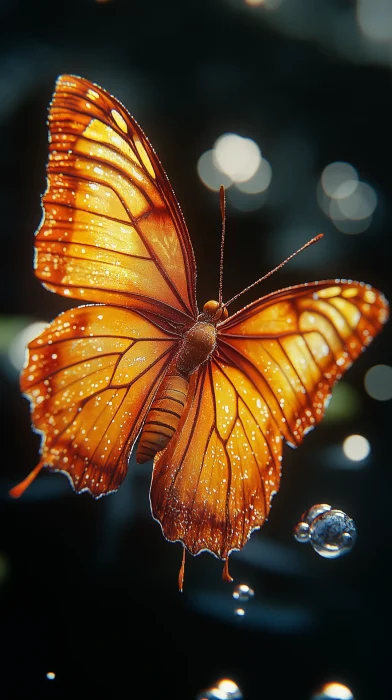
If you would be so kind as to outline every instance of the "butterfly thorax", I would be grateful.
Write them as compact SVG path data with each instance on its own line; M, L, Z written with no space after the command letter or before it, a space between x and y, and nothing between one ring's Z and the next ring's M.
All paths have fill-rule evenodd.
M186 378L190 376L196 369L210 357L216 346L216 340L217 332L215 324L202 320L198 320L184 335L180 349L175 362L176 368L179 374Z
M217 323L227 318L228 314L227 310L222 304L213 300L206 303L203 308L203 312L199 314L196 322L184 335L181 348L176 359L176 368L181 376L188 377L202 364L209 359L216 346L217 330Z

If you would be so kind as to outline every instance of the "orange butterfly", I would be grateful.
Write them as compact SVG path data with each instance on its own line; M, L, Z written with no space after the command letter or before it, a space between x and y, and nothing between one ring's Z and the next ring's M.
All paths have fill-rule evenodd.
M47 189L42 199L44 215L35 239L35 274L50 291L92 303L61 313L29 347L28 359L21 375L21 388L30 400L34 425L42 437L40 463L11 493L18 497L43 466L66 473L77 492L88 491L96 498L117 489L126 475L130 453L140 435L136 458L139 463L154 457L151 497L152 513L169 541L178 541L194 555L206 550L225 561L224 577L230 581L227 562L231 552L242 548L254 530L264 524L280 479L283 439L296 446L321 419L333 385L378 332L389 315L384 295L364 283L337 280L309 283L278 291L254 302L228 318L227 303L212 300L198 313L195 296L196 265L188 231L167 177L145 134L123 106L100 87L80 77L59 76L49 114L50 142ZM179 579L181 589L184 570L184 556Z

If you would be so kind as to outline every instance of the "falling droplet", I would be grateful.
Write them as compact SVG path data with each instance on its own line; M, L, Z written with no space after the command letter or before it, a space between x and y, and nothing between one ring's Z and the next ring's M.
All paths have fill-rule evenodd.
M234 588L233 593L233 598L242 602L249 601L254 596L254 592L252 588L245 584L239 584Z
M54 680L56 678L56 674L53 672L47 672L46 675L47 679L50 680Z
M238 617L243 617L245 614L245 610L242 608L237 608L234 610L234 614Z

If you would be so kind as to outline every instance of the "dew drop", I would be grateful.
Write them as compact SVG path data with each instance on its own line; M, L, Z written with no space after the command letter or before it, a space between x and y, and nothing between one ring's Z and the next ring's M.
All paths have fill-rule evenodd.
M254 592L252 588L245 584L239 584L234 588L233 593L233 598L242 602L249 601L254 596Z

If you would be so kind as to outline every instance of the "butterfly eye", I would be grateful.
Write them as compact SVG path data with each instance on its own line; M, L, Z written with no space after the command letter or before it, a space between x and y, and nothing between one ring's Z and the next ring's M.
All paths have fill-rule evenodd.
M228 316L228 312L226 307L222 306L218 301L212 300L205 304L203 308L203 312L206 316L210 317L212 321L216 322L225 320Z

